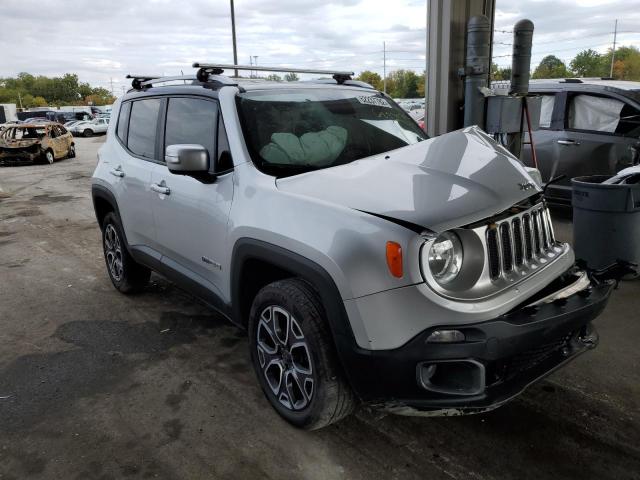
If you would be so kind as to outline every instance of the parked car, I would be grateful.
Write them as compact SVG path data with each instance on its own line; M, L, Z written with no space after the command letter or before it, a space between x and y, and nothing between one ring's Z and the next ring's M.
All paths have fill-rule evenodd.
M475 126L430 139L405 112L381 93L336 73L336 82L242 82L202 70L186 84L159 86L163 80L146 81L142 90L131 90L114 105L112 122L92 179L92 198L102 238L107 273L116 289L126 294L144 288L153 269L200 298L248 332L251 357L258 381L271 405L284 419L301 428L319 428L345 417L359 401L402 414L452 415L487 411L508 402L528 386L598 344L591 322L606 306L613 284L575 265L572 247L556 239L542 192L522 163Z
M69 128L73 135L81 135L85 137L90 137L96 134L101 134L106 133L108 128L109 122L109 118L97 118L91 121L82 121L75 124L70 127Z
M0 132L0 160L30 161L43 160L51 164L56 160L67 157L71 158L75 157L75 144L72 136L63 126L50 122L48 123L26 123L9 125Z
M566 203L571 201L571 178L590 175L613 175L621 169L640 163L640 82L598 79L533 80L530 85L530 92L542 96L542 105L540 128L533 136L539 168L545 182L560 175L566 175L565 179L551 185L547 188L547 195L552 202ZM528 165L533 166L530 147L523 148L523 161Z

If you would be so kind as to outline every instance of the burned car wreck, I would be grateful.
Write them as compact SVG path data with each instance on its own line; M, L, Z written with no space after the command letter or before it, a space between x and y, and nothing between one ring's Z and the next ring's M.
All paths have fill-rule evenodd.
M75 144L72 136L63 126L53 123L45 124L20 124L8 125L0 134L0 161L32 162L40 160L52 164L55 160L67 157L71 158L75 157Z

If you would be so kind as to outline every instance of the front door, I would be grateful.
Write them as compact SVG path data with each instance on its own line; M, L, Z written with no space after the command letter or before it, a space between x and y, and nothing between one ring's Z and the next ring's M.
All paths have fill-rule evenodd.
M152 187L156 190L152 204L157 231L157 238L163 257L162 261L170 267L192 277L197 275L196 281L220 293L222 274L229 266L224 264L224 253L227 249L227 223L233 195L233 172L218 176L213 182L184 175L171 174L165 165L155 165L152 176ZM173 97L168 100L164 145L163 151L168 145L183 144L199 144L207 149L212 169L217 160L217 150L218 106L216 101L203 98L189 97Z
M554 130L541 130L534 135L543 182L560 175L566 175L566 178L548 187L548 196L569 201L571 197L571 178L593 175L613 175L624 168L637 164L640 159L640 112L635 105L616 97L600 94L569 92L568 95L558 95L562 102L555 111L561 110L562 118L561 128Z

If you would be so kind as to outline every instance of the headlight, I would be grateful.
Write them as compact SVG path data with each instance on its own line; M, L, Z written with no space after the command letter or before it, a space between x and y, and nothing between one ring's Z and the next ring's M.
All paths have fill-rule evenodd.
M457 235L451 232L446 232L437 237L431 246L428 253L428 263L431 273L438 283L442 285L449 283L454 280L460 271L463 259L463 251L461 242Z

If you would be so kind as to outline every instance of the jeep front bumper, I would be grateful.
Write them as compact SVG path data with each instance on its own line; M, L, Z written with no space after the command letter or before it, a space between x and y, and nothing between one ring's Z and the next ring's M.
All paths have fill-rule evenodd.
M340 342L338 346L348 378L357 394L366 402L386 408L395 413L443 415L474 413L493 409L515 397L530 385L598 344L598 337L590 322L604 310L614 285L613 281L595 282L588 288L568 297L530 307L518 308L496 319L465 325L437 325L425 330L401 347L391 350L367 350ZM465 341L454 343L428 343L427 339L433 330L454 329L465 333Z

